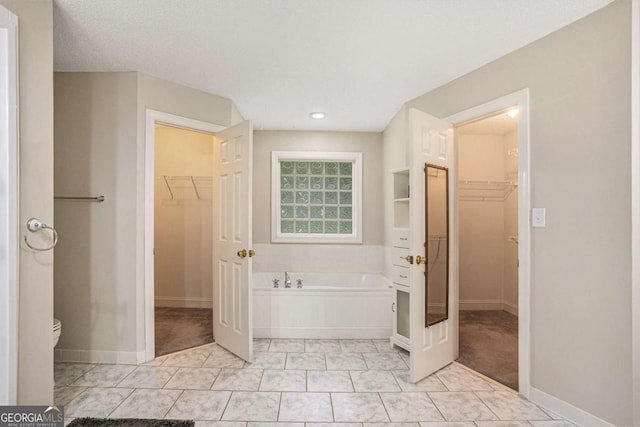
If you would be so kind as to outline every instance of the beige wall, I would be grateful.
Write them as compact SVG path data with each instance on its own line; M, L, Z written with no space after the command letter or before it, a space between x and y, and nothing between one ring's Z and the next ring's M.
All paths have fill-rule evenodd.
M105 196L106 200L101 203L82 201L56 201L56 217L60 238L55 261L55 316L62 321L63 329L56 351L135 351L135 337L132 326L136 322L135 304L135 291L136 257L134 240L136 225L136 103L137 73L55 73L55 191L57 195L78 196ZM70 353L67 357L83 360L85 355Z
M213 135L165 126L157 125L155 140L155 287L156 307L212 307L212 225L213 189L212 183L213 167ZM165 176L173 177L165 180ZM189 180L193 175L194 181Z
M382 135L378 133L352 132L306 132L284 131L255 131L254 136L253 214L253 235L254 243L271 243L271 152L279 150L284 151L354 151L363 153L363 245L382 245L384 241L382 189L383 180L382 169Z
M20 235L25 232L24 225L29 217L37 217L49 225L54 225L53 198L53 95L52 75L53 71L53 28L52 2L48 0L21 1L0 0L1 4L19 17L19 67L20 147ZM53 349L50 344L52 339L53 299L53 251L34 253L21 244L20 259L19 307L18 392L18 403L24 405L31 404L50 405L53 401ZM38 240L37 236L29 235L33 244L47 244Z
M55 169L56 189L57 193L104 194L107 200L103 203L58 202L56 207L61 223L61 242L56 254L56 314L63 321L63 332L57 349L59 357L69 360L133 361L144 348L144 203L145 123L147 108L225 126L229 124L232 116L232 104L230 100L138 73L55 73Z
M480 187L466 186L459 194L459 260L460 264L459 287L460 308L464 310L503 309L517 315L518 297L518 271L517 267L518 247L509 237L518 235L518 195L517 188L488 187L489 189ZM459 180L517 181L517 156L508 155L509 149L517 148L517 130L505 135L478 135L463 133L464 126L457 134L458 162ZM465 196L478 196L501 197L507 194L503 201L484 201Z
M244 121L244 118L234 103L232 103L232 106L231 117L229 125L234 125Z
M547 227L532 229L531 302L531 384L535 388L617 425L632 425L631 341L630 180L630 95L631 1L620 0L575 23L452 82L411 101L407 105L440 117L444 117L527 87L530 91L531 184L532 206L547 208Z
M504 211L504 202L469 200L462 197L459 203L459 295L461 309L472 309L493 308L484 304L502 304L504 281L504 254L506 243L504 233L505 216ZM460 180L495 180L500 181L504 179L505 146L503 137L499 135L478 135L458 134L456 139L458 146L458 174ZM495 196L494 191L480 191L461 191L461 196L469 194L479 194Z

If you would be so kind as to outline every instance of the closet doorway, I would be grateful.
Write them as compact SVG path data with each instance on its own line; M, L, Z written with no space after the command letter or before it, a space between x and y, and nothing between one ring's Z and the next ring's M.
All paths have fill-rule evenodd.
M518 109L514 107L455 128L458 162L459 261L459 357L458 362L515 390L519 390L518 353L518 193Z
M212 314L213 206L213 164L214 134L192 130L155 123L154 180L154 274L155 357L213 342Z

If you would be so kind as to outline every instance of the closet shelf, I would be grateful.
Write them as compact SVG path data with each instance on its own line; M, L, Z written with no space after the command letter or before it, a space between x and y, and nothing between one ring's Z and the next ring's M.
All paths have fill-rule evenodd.
M463 201L503 201L517 188L518 184L516 181L486 180L459 180L458 185L459 195L459 199Z
M211 192L213 181L213 176L204 176L186 175L172 176L164 175L159 178L163 180L166 186L170 196L170 200L211 200Z

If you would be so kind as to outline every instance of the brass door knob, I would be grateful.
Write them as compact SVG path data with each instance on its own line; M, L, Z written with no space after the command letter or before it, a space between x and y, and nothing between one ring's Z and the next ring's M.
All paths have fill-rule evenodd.
M427 258L419 255L417 256L416 257L416 264L420 265L421 264L426 264L427 262Z
M237 252L237 256L241 258L245 258L247 255L247 251L246 249L242 249Z
M405 258L405 259L409 264L413 264L413 256L409 255L408 254Z
M255 256L255 251L253 250L249 250L248 252L248 256L251 257Z

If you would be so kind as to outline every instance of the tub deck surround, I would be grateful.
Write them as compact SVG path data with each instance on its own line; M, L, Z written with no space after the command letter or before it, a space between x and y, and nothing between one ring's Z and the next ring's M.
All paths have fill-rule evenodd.
M254 243L253 247L257 255L253 258L253 272L268 272L275 271L282 272L290 270L323 273L349 273L356 272L372 274L380 274L384 273L385 257L385 249L384 245L334 244L279 244Z
M394 300L394 294L390 281L381 275L344 273L338 274L306 273L290 272L292 288L284 288L284 272L253 273L253 329L255 338L388 338L391 334L392 325L391 306ZM272 281L280 278L279 288L274 288ZM297 288L297 279L303 280L302 288Z
M301 289L308 290L324 290L326 289L351 291L360 290L389 289L391 282L383 276L375 274L349 273L308 273L287 271L290 277L292 288L296 288L296 283L298 279L303 280L303 285ZM253 289L273 289L273 279L279 279L279 289L285 289L284 284L285 271L280 272L266 272L253 274Z
M324 427L344 427L344 423L351 423L348 427L380 427L379 423L405 423L402 427L459 426L483 426L576 427L570 423L522 398L503 386L454 363L416 384L409 383L408 353L390 347L388 340L351 340L255 339L255 363L245 363L214 343L168 356L164 356L142 365L105 365L66 363L55 363L55 405L65 405L66 424L76 417L149 417L173 419L194 419L197 427L258 427L266 425L292 427Z

